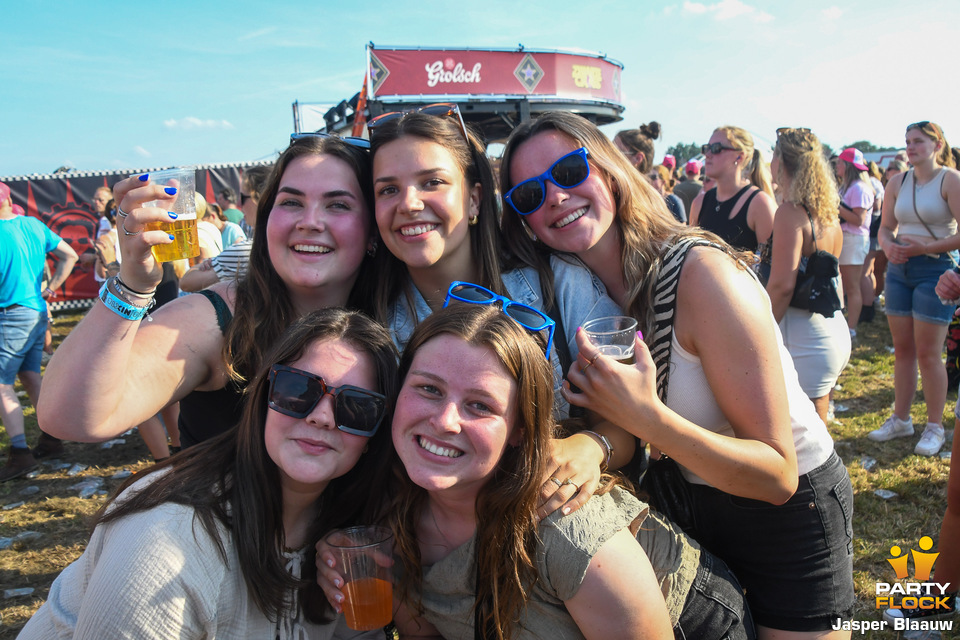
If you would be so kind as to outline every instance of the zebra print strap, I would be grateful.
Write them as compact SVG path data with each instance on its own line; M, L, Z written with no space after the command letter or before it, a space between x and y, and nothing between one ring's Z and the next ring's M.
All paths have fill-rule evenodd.
M678 239L662 258L660 272L654 292L653 302L655 318L654 334L650 351L656 367L657 394L661 401L666 402L669 378L669 368L672 343L676 296L682 266L690 248L694 246L710 246L723 251L723 247L702 238L694 237L683 237Z

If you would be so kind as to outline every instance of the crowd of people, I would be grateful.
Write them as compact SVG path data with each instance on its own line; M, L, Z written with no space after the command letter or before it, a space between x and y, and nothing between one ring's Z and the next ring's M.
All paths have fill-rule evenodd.
M18 371L49 440L100 441L140 425L159 463L130 479L100 511L87 551L61 574L20 638L383 637L383 632L352 632L343 622L343 571L322 538L343 525L380 523L392 529L396 549L394 627L400 638L849 638L853 605L853 487L827 428L831 394L874 297L882 290L895 348L895 413L868 438L881 441L915 434L909 414L920 371L928 415L916 452L933 456L943 447L946 374L940 356L953 309L939 300L959 298L960 178L941 128L926 121L906 128L906 162L895 161L875 183L860 151L849 147L831 159L810 129L781 128L769 164L744 128L716 127L698 159L653 161L658 122L610 138L581 116L551 111L513 129L496 172L480 138L451 103L380 115L368 123L369 139L298 133L272 166L245 170L240 198L224 189L215 203L197 202L206 253L188 270L157 262L150 248L173 238L147 225L165 220L176 190L153 184L148 173L119 181L104 204L114 221L98 254L103 281L100 300L56 350L40 390L40 343L32 333L15 354L6 343L7 313L29 310L31 327L44 328L46 316L35 268L49 251L61 257L50 283L56 290L77 257L61 239L42 229L19 269L23 301L1 288L4 423L13 444L1 480L17 477L36 466L8 397ZM620 314L637 320L633 363L604 354L581 328L590 320ZM960 552L944 544L936 574L955 604ZM960 478L952 473L942 536L960 535ZM0 233L13 233L12 199L0 184ZM7 248L27 239L0 236L0 267L15 259Z

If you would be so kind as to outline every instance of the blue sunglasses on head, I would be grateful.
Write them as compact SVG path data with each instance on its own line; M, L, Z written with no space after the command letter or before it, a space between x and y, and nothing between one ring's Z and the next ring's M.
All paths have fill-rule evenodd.
M500 302L503 313L528 330L537 333L548 328L547 346L545 356L549 359L555 327L555 321L541 311L531 306L513 301L479 285L455 280L449 287L443 307L446 308L452 300L474 304L482 304L487 305Z
M546 181L548 180L560 188L573 188L584 182L590 175L587 149L583 147L561 157L546 171L540 175L523 181L516 185L505 194L505 199L519 215L528 215L539 209L544 204L546 193Z

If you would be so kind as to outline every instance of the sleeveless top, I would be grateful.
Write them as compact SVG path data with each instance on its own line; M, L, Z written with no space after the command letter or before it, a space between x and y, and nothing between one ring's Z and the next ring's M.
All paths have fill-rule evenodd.
M746 200L731 220L730 216L737 203L746 191L753 188L753 184L748 184L730 198L721 202L717 199L716 187L705 192L701 206L698 226L716 234L737 250L745 250L756 252L759 244L755 232L748 226L747 215L752 200L760 193L760 189L755 189Z
M228 381L225 387L212 391L193 391L180 400L180 411L178 423L182 447L187 448L225 432L238 423L242 412L243 389L239 388L233 381ZM197 293L207 298L215 308L219 328L224 336L232 318L232 314L223 298L210 290L202 290Z
M957 234L957 223L941 193L942 185L946 173L942 167L937 175L922 187L916 184L913 169L905 173L895 205L894 212L899 226L897 235L908 235L926 238L931 236L924 226L924 222L939 240Z

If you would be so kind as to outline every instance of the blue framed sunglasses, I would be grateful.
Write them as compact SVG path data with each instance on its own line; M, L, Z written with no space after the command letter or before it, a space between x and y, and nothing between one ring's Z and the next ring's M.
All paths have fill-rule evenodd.
M548 180L561 189L573 188L583 183L590 176L590 168L588 160L589 153L584 146L574 151L561 157L546 171L541 175L522 181L509 190L504 197L508 204L520 215L528 215L539 209L544 204L546 193L546 181Z
M449 287L443 307L446 308L452 300L468 303L488 305L500 302L503 313L531 332L537 333L548 328L547 346L545 356L549 359L555 328L555 321L543 312L533 307L511 300L477 284L455 280Z
M297 418L306 418L316 407L325 395L330 394L334 399L334 419L339 430L353 435L373 437L386 413L386 398L381 394L354 385L330 386L320 375L278 363L272 366L269 375L268 407L281 414Z

